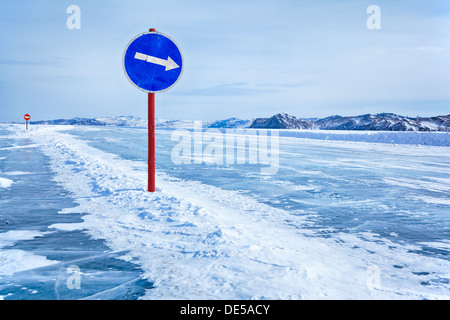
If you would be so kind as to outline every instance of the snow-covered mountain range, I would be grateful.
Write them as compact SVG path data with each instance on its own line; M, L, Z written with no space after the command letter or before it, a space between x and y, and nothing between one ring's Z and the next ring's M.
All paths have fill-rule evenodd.
M418 117L414 118L397 115L392 113L368 114L357 116L351 116L345 117L337 115L319 119L301 119L284 113L280 113L270 118L260 118L253 120L253 128L258 128L297 129L309 129L332 130L364 130L387 131L450 131L450 115L431 117Z
M202 122L203 128L249 128L274 129L307 129L330 130L361 130L384 131L445 131L450 132L450 115L437 116L433 117L407 117L391 113L369 114L345 117L337 115L319 119L308 119L300 118L284 113L280 113L268 118L257 118L253 120L244 120L236 118L231 118L223 120ZM29 124L70 125L122 126L131 127L147 127L147 120L133 116L114 116L116 117L86 118L61 119L40 121L33 121ZM191 128L195 125L193 120L168 120L156 119L155 124L158 127L181 128Z
M212 122L207 125L208 128L246 128L251 126L252 122L251 120L244 120L233 117L225 120L220 120Z
M284 113L279 114L275 115L270 118L259 118L255 119L251 125L251 127L255 128L274 129L312 129L313 127L311 122L305 119L299 119L294 116L289 115Z
M113 117L105 117L97 118L94 120L104 123L104 125L120 126L135 127L143 127L147 126L147 120L134 116L117 116Z
M60 119L50 120L34 121L30 121L31 126L32 125L39 125L43 124L52 125L89 125L102 126L106 125L104 122L96 120L97 119L83 118L76 117L72 119Z
M39 124L56 125L84 125L107 126L112 126L135 127L147 127L147 119L143 119L139 117L133 116L115 116L113 117L87 118L82 118L76 117L72 119L57 119L53 120L31 121L30 124L41 125ZM158 125L165 126L171 126L170 123L177 124L185 123L187 121L169 121L157 119L155 120L157 127ZM190 122L187 122L186 125L190 124Z

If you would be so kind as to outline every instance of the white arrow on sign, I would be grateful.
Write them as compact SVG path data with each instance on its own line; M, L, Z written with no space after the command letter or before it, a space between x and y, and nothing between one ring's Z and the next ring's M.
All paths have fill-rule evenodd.
M180 68L179 67L169 56L167 60L166 60L158 58L148 55L137 52L136 51L135 58L136 59L144 61L145 61L159 65L160 65L165 67L165 71L168 71L173 69Z

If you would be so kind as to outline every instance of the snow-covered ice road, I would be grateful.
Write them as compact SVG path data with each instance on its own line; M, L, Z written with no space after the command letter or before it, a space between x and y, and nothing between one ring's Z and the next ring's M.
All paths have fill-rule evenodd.
M33 127L27 132L18 126L2 125L0 131L0 293L5 299L28 289L28 297L42 293L32 284L53 279L52 290L63 299L92 288L91 282L106 284L97 298L118 298L179 299L450 299L450 146L419 146L279 137L279 168L275 175L261 174L261 164L174 163L171 156L177 141L173 141L173 130L157 130L157 193L146 193L146 128L46 126ZM53 236L67 249L64 254L96 256L113 263L110 272L93 268L79 260L59 257L51 247L39 248L39 241ZM67 290L67 261L80 270L80 289ZM28 177L35 185L32 194L14 194L14 201L5 197ZM28 269L39 270L32 279L23 276ZM121 272L125 275L123 281L115 281ZM85 292L83 297L91 297L94 292ZM71 242L70 235L76 235L77 239ZM29 158L16 159L14 154Z

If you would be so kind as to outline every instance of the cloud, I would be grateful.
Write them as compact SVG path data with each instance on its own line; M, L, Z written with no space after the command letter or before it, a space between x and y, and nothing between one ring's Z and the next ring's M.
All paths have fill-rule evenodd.
M6 58L0 58L0 65L19 66L31 66L54 67L60 67L65 66L63 65L67 63L67 59L58 57L50 57L52 58L38 59L28 59Z
M263 94L280 92L286 89L290 89L303 87L311 85L306 83L275 83L277 82L251 84L247 82L232 82L230 83L223 83L213 86L205 88L196 88L188 90L178 90L174 93L177 95L194 96L238 96L259 95Z
M263 83L256 86L261 87L281 88L298 88L313 85L313 83Z
M418 47L408 48L404 49L405 51L412 52L416 52L433 53L440 53L447 52L448 50L448 49L440 47L426 46L420 46Z
M239 96L254 95L263 94L269 92L274 92L277 90L271 90L260 88L256 88L251 86L247 83L243 82L236 82L232 83L228 83L220 84L210 87L206 88L199 88L193 89L186 91L177 91L176 95L185 95L208 96Z

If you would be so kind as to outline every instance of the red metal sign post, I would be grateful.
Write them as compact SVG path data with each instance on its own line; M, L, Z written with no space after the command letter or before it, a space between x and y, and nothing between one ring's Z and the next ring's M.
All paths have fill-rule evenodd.
M155 155L155 93L148 93L148 192L155 192L155 160L156 162ZM150 28L148 32L154 32L157 30L154 28Z
M148 192L155 192L155 93L148 93Z
M28 122L31 118L29 114L25 114L24 117L24 118L26 121L26 130L28 130Z

